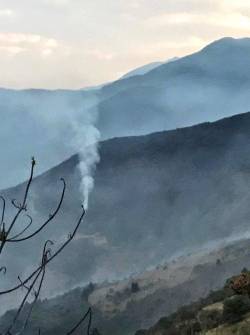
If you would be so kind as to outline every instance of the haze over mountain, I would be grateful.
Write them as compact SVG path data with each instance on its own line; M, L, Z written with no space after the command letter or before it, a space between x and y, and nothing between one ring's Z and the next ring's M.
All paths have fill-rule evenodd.
M164 62L153 62L142 66L130 71L121 77L121 79L124 79L132 77L138 75L143 75L153 70L159 66L170 62L176 61L178 58L179 57L174 57Z
M146 272L118 281L98 284L92 283L84 287L78 287L62 295L49 299L45 299L37 303L27 331L27 335L33 335L39 326L41 331L49 335L61 335L62 330L69 329L81 318L82 312L91 306L93 313L93 327L97 327L102 335L134 335L145 334L137 329L152 327L156 321L157 323L152 329L156 335L159 327L165 335L164 330L170 326L168 322L163 323L167 316L182 306L182 311L193 310L187 304L195 301L195 306L201 297L204 306L204 301L221 302L225 294L221 291L227 279L240 273L242 269L250 266L249 252L250 240L245 239L225 245L215 246L212 251L208 248L201 249L197 252L186 256L178 257ZM5 329L14 315L14 311L9 311L0 318L0 332ZM215 319L209 314L205 320L213 324ZM179 316L190 316L190 314L180 311ZM83 326L75 334L83 334ZM197 318L201 323L206 325L203 318ZM209 292L211 298L204 299ZM131 289L136 283L137 289ZM148 334L152 334L150 329ZM181 320L177 319L178 324ZM171 330L168 334L172 334Z
M132 77L138 75L143 75L154 69L159 66L163 64L163 62L153 62L148 64L147 64L137 68L133 70L132 70L121 77L121 79L124 79Z
M102 142L100 147L101 159L96 171L94 191L91 195L89 209L78 235L61 260L56 261L55 265L48 271L50 278L46 293L54 294L79 284L94 281L110 280L123 277L168 259L175 255L185 253L211 242L243 236L249 231L250 203L249 183L250 179L250 113L246 113L212 123L207 123L187 128L157 133L145 136L118 138ZM29 208L35 219L34 225L39 226L57 204L60 188L59 178L64 177L68 186L65 201L61 212L56 221L48 227L44 233L26 245L18 244L18 248L11 245L5 258L6 262L13 262L15 270L22 274L40 258L42 243L46 238L61 242L67 237L80 213L81 196L79 192L80 175L77 167L78 159L76 155L35 179L33 183L29 200ZM23 184L1 192L8 199L20 199L23 191ZM4 284L9 286L12 280L16 281L15 273L9 273L8 281ZM6 216L10 216L11 207L9 203Z
M250 39L239 39L225 38L209 45L197 53L157 67L146 74L122 79L95 90L68 91L64 90L53 91L39 90L28 90L20 91L0 89L0 110L1 114L0 139L2 146L1 162L2 172L0 183L1 188L16 184L26 177L27 162L32 155L36 155L40 163L39 171L42 172L65 159L78 150L72 145L75 129L72 125L76 123L81 126L84 132L84 115L99 114L97 125L103 139L120 136L139 135L157 131L176 128L190 125L205 121L212 121L222 117L247 111L250 105L250 72L246 69L250 69ZM17 167L11 170L10 166Z

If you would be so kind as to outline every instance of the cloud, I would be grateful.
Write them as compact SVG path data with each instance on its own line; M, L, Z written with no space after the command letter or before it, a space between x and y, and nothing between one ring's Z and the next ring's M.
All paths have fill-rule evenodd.
M62 6L69 5L70 4L70 0L43 0L44 3L50 5L58 6Z
M168 25L193 25L191 26L198 25L207 25L225 27L231 28L250 29L250 18L240 13L235 12L213 13L207 15L204 13L199 14L183 12L177 13L170 13L163 14L156 16L151 17L145 21L146 25L153 27L160 27Z
M98 60L107 61L112 61L114 59L115 55L114 53L110 52L106 52L99 49L92 49L94 50L90 50L87 52L85 53L87 54L94 57Z
M164 59L164 55L170 54L188 54L190 49L197 50L202 48L210 42L204 39L197 36L190 36L177 41L173 40L161 41L148 44L146 46L142 44L137 46L137 47L134 51L137 56L144 57L142 56L155 57L155 60L157 55Z
M0 61L4 68L1 77L0 86L16 87L77 88L87 85L93 85L116 79L118 73L124 73L132 68L155 61L161 61L176 56L182 56L196 51L212 41L225 36L242 37L249 35L250 23L250 0L191 0L187 1L181 0L111 0L107 1L99 0L38 0L34 6L34 0L2 0L0 12Z
M0 9L0 17L13 17L15 15L14 11L8 8L4 8L6 9Z
M225 9L226 8L237 9L250 8L250 4L248 0L236 0L238 1L232 0L226 0L226 1L224 0L222 3Z
M17 46L10 46L0 45L0 50L1 50L9 54L16 55L24 51L25 51L25 49Z
M7 52L11 54L16 54L27 51L36 52L40 53L42 55L48 55L52 53L58 49L61 45L58 41L52 38L48 38L40 35L34 34L12 33L0 33L0 49Z

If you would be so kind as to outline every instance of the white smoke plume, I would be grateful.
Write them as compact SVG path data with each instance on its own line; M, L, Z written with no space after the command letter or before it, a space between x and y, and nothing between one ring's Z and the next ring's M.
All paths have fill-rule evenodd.
M94 186L94 180L93 176L96 165L99 161L98 145L100 138L100 133L96 126L98 119L98 104L99 100L95 92L83 96L80 92L76 92L68 94L59 91L50 98L43 102L44 106L40 110L36 110L36 114L44 125L45 130L53 129L53 134L50 141L55 145L49 149L58 156L60 160L57 164L75 154L79 154L79 161L78 168L80 172L81 179L79 182L79 186L82 197L82 201L85 209L88 209L89 199L89 195ZM65 145L62 146L62 140Z
M96 165L100 159L98 149L98 145L100 138L100 133L96 126L98 118L98 99L94 93L86 99L80 98L67 101L66 118L69 122L68 125L71 129L72 135L70 144L74 152L79 154L79 161L78 168L80 172L81 179L79 183L80 190L84 207L87 211L89 203L89 195L94 186L94 177L93 177Z
M26 180L28 165L21 162L29 162L30 156L35 154L38 164L36 168L36 173L40 174L67 159L74 154L78 153L80 161L79 168L81 179L79 182L82 195L82 200L87 209L89 194L92 189L94 184L93 175L96 165L99 160L98 149L98 142L100 138L100 134L98 130L95 126L98 120L98 112L99 95L94 91L65 91L61 90L55 91L31 91L18 92L16 98L12 99L4 94L1 101L6 101L6 110L11 110L6 119L6 125L4 132L0 132L1 138L5 138L12 129L16 129L22 132L11 138L11 140L22 139L22 143L19 154L9 158L8 150L2 154L2 158L1 165L5 164L6 158L11 159L18 156L18 163L11 162L9 163L18 167L17 171L13 174L4 173L9 176L8 182L4 178L0 179L1 188L9 187ZM23 119L24 128L18 126L18 120ZM7 147L16 147L14 142ZM6 163L5 171L10 170Z
M92 190L94 186L94 180L93 175L96 165L100 159L98 151L98 143L100 139L100 133L94 125L93 120L86 118L84 122L73 122L73 127L75 134L73 141L74 145L78 152L80 163L79 161L78 167L81 175L80 190L82 194L83 198L83 204L85 209L88 210L89 199L89 195Z

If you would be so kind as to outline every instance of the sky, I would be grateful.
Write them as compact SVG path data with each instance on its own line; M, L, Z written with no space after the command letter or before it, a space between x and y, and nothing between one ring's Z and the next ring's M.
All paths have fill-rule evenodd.
M238 37L248 37L250 33L250 0L123 0L0 0L0 86L12 88L67 88L76 89L108 82L118 78L133 68L155 61L163 61L176 56L182 56L195 52L214 40L227 36Z

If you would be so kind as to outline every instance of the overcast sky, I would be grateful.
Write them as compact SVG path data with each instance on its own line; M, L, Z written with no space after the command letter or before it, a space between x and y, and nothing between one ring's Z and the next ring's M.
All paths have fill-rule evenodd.
M225 36L246 37L250 35L250 0L244 0L70 0L0 0L0 61L1 67L0 86L15 88L39 87L48 88L77 88L97 84L115 79L135 67L154 61L164 60L176 56L181 56L197 50L214 40Z

